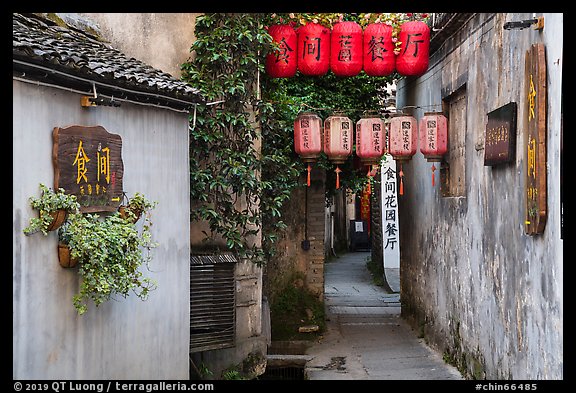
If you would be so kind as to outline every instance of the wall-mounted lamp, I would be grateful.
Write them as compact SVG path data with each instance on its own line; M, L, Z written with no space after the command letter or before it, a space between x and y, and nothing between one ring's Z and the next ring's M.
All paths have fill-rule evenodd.
M109 106L118 107L121 105L119 101L112 98L111 99L100 97L82 96L81 101L81 106L83 107L100 106Z
M506 22L503 27L505 30L518 29L520 30L531 27L536 30L542 30L544 27L544 17L539 17L537 18L529 19L520 21Z

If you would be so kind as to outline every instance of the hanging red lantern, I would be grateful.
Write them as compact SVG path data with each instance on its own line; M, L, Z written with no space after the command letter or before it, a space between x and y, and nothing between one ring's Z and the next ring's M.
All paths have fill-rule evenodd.
M410 21L402 24L398 39L401 43L400 51L396 59L396 69L399 74L406 76L418 76L424 74L428 67L429 61L430 30L427 24L421 21Z
M392 27L384 23L371 23L366 26L363 35L363 68L366 74L370 76L386 76L392 74L395 70L396 56L394 52L394 44L392 41Z
M369 194L371 191L371 178L376 174L381 157L386 153L385 132L385 127L384 120L376 116L367 116L361 118L356 124L356 154L364 166L368 166L368 171L367 176L369 177L367 185Z
M420 147L420 152L424 155L428 162L432 162L432 186L435 186L435 178L434 173L436 169L434 162L441 162L443 155L448 151L448 133L447 118L440 112L430 112L424 114L419 123Z
M340 113L335 113L324 120L324 152L330 161L336 164L336 189L340 189L339 175L341 171L339 165L344 163L348 157L352 153L353 135L353 130L352 121L347 117Z
M403 179L404 175L402 169L402 163L409 161L416 152L418 140L418 125L416 120L414 117L405 115L391 117L389 128L389 147L388 151L398 163L399 167L399 172L398 172L400 179L399 194L403 196Z
M322 121L320 117L314 113L310 112L301 112L296 118L294 122L294 140L295 152L299 155L303 162L307 164L307 185L310 186L310 181L311 163L316 162L322 151Z
M386 152L385 133L385 124L382 118L375 116L367 116L359 119L356 125L356 154L360 159L362 164L371 166L379 164L382 157Z
M278 49L275 50L267 55L266 59L265 68L268 75L273 78L285 78L292 77L295 75L297 68L297 35L295 29L290 25L273 25L268 29L268 33L272 36L273 42L278 45Z
M363 61L362 51L363 41L363 32L362 28L358 23L351 21L345 21L334 24L331 34L330 59L330 68L335 75L343 77L348 77L358 75L362 69Z
M303 75L314 76L321 76L327 73L329 69L330 51L330 40L331 32L328 28L317 23L308 23L297 29L297 37L298 57L297 68Z

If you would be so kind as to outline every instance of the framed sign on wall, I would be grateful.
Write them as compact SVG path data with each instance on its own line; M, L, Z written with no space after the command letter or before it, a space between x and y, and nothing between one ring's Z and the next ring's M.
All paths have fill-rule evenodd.
M86 213L105 211L115 211L122 202L123 194L123 178L122 141L120 136L110 133L101 126L84 126L74 125L65 128L55 127L53 131L53 156L55 189L62 188L68 193L76 195L81 207L81 212Z

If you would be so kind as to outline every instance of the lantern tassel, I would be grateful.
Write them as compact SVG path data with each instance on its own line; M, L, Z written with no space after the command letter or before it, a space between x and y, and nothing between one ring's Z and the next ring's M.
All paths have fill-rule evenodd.
M402 170L402 166L400 163L400 169L399 173L400 181L399 195L403 195L404 194L403 179L404 175Z
M308 164L307 169L307 186L310 187L311 183L311 166L312 165Z
M338 189L340 188L340 184L339 173L342 172L338 165L337 165L335 170L336 174L336 189Z
M432 185L434 188L435 184L435 172L436 168L433 163L431 168L432 172Z

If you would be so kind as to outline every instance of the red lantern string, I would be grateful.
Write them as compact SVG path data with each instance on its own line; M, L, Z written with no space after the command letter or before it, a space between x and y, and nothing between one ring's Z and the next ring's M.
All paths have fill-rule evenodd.
M310 187L311 183L311 175L310 177L311 171L311 167L310 162L307 167L307 186Z
M340 184L339 173L342 172L342 171L337 164L335 171L336 173L336 189L338 189L340 188Z
M435 184L435 172L436 168L433 163L431 168L432 172L432 185L434 188Z
M400 185L399 194L402 195L403 195L404 192L403 187L403 179L404 175L402 169L402 165L400 162L399 166L400 164L399 178L400 176Z

